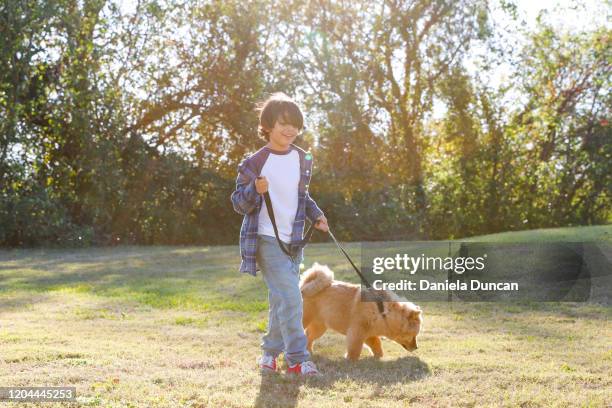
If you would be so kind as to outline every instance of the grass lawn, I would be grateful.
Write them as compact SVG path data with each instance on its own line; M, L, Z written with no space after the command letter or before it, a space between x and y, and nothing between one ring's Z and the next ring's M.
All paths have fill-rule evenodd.
M267 322L267 295L263 280L238 273L238 246L196 247L157 246L78 249L34 249L0 250L0 386L76 385L79 402L75 406L128 407L239 407L258 406L301 407L510 406L532 407L567 406L603 407L612 405L612 307L585 303L535 303L513 304L466 303L421 303L425 317L418 350L411 354L391 341L384 340L385 357L377 362L364 350L364 358L355 364L344 361L344 336L329 332L315 345L314 360L324 374L320 378L299 379L258 373L254 359L260 355L259 343ZM612 226L600 226L528 231L471 238L499 242L573 240L597 240L612 243ZM330 265L340 280L358 282L353 271L333 243L308 245L304 254L307 267L314 261ZM359 260L359 243L344 246ZM20 403L13 406L54 406Z

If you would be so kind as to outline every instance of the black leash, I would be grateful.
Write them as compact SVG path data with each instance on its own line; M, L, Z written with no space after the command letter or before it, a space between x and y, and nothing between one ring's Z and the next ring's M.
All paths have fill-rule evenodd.
M359 269L354 263L342 246L339 243L329 228L328 233L333 240L337 246L345 256L356 272L359 276L363 284L369 289L373 289L370 283L368 282ZM376 301L378 309L380 313L386 321L386 315L382 301L381 301L379 297Z
M263 193L264 199L277 241L282 251L291 258L294 263L295 261L295 256L283 241L281 241L278 232L277 224L276 223L271 199L268 191ZM367 280L359 269L352 260L348 254L336 239L330 229L328 229L328 233L338 247L345 256L360 278L363 285L364 285L369 289L373 289L371 285ZM308 243L314 231L315 222L312 222L309 227L305 236L300 245L304 245ZM386 315L383 304L378 295L376 302L379 313L382 315L386 324Z
M290 248L280 239L276 222L272 204L270 196L268 190L263 194L269 217L271 221L277 241L282 251L295 263L295 258L296 254L293 254ZM314 223L311 224L301 244L304 245L309 241L314 231ZM262 177L257 177L259 180Z

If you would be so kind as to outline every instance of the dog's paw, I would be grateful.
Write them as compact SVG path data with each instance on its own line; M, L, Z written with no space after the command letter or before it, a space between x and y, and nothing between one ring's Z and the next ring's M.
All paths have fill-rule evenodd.
M354 362L358 361L359 359L359 355L349 355L348 351L346 354L345 352L344 358L349 361Z

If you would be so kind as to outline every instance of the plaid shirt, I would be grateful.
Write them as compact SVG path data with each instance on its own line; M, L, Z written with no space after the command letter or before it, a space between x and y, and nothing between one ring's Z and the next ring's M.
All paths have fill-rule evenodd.
M244 216L240 232L240 249L241 259L240 272L256 276L256 272L260 269L256 261L258 222L259 212L264 201L262 195L257 193L255 185L255 180L260 173L271 151L267 146L246 157L239 165L235 191L230 195L234 210ZM306 216L312 223L323 214L321 210L309 195L308 191L313 165L312 154L296 146L291 144L288 151L295 150L299 153L300 167L300 178L298 188L298 207L292 230L290 249L295 251L304 246L302 242Z

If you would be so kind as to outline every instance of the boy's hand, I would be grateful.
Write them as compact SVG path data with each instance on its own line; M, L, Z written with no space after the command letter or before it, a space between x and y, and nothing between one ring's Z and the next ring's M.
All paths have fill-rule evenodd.
M268 191L268 183L267 179L263 176L260 176L256 178L255 183L257 193L262 194L263 194Z
M329 229L326 217L323 215L321 215L316 221L314 227L324 232L328 232Z

